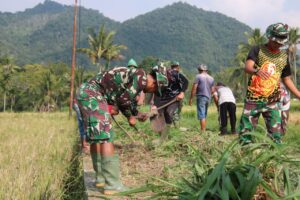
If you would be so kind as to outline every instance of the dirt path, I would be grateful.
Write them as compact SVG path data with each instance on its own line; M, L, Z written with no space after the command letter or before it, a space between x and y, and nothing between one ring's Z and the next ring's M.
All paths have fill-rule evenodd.
M122 179L123 184L131 188L137 188L142 186L146 184L146 182L155 177L161 178L166 176L166 172L164 170L165 166L170 166L174 164L176 159L156 156L154 150L150 150L146 148L144 144L132 145L134 144L115 144L116 148L119 153L120 159ZM89 200L99 199L103 199L103 195L100 190L94 187L95 175L92 167L92 163L91 159L89 155L84 155L83 158L84 171L85 183L87 190L87 195ZM151 192L138 194L130 197L108 197L114 200L130 200L138 200L148 198Z

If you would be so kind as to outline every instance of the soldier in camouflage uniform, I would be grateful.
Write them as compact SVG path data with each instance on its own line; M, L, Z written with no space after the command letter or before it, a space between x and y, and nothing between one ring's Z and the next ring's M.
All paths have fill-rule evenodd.
M184 97L184 94L188 87L188 81L186 77L181 73L180 72L180 67L179 62L175 61L174 60L171 64L171 68L166 71L168 79L168 86L165 88L163 93L158 92L154 94L153 104L152 109L156 109L158 107L162 106L171 101L175 99L178 100L159 110L158 112L164 116L165 122L167 125L165 129L160 133L161 136L159 141L154 141L159 144L160 143L167 139L170 128L173 122L175 125L175 120L179 119L175 117L179 117L181 106L182 108L182 101Z
M159 82L151 75L147 75L142 68L130 67L118 67L98 74L93 78L87 82L81 85L77 98L83 117L88 141L91 145L90 147L93 166L96 173L96 187L100 188L104 187L104 194L109 195L117 192L126 190L120 180L119 160L117 155L114 152L114 146L112 142L114 135L111 123L111 117L109 112L108 105L114 105L126 116L130 125L134 126L137 118L143 122L147 119L145 114L138 112L137 107L136 96L142 91L152 93L156 91L158 87L163 86L168 78L159 72L157 75Z
M281 116L279 111L280 91L280 79L289 90L299 98L300 98L300 93L291 80L291 71L287 51L279 49L288 42L288 26L281 23L269 25L266 31L266 35L268 39L268 43L264 45L253 47L249 52L245 66L245 72L251 75L249 80L244 109L241 117L239 129L240 133L240 140L242 144L247 144L252 142L252 139L250 135L244 135L245 133L250 132L256 127L260 114L264 117L269 137L276 143L281 143L282 136L281 125Z

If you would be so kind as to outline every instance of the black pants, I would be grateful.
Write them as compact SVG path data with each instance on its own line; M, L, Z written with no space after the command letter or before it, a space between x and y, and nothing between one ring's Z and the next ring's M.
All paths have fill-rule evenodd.
M174 121L174 114L177 109L180 109L181 102L177 101L176 101L171 104L163 108L158 111L159 113L164 115L165 120L166 124L172 124ZM154 105L158 107L162 106L169 102L173 100L175 98L169 99L160 99L160 98L155 96L154 101Z
M236 105L234 103L230 102L225 102L220 105L220 111L219 109L220 115L220 122L221 126L220 128L221 134L226 134L227 132L227 112L229 115L231 128L231 132L233 133L237 130L235 129L236 123Z

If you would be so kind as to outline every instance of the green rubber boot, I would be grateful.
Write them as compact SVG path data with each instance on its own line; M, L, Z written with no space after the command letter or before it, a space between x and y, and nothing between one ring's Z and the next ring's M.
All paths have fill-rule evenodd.
M252 143L252 139L251 135L246 135L240 134L239 137L239 143L243 146L248 145L248 144Z
M108 156L102 157L102 166L103 174L105 178L105 183L104 192L102 192L106 195L112 195L116 193L121 192L128 190L127 186L126 188L121 182L120 178L120 174L119 159L118 155L114 155L112 156Z
M273 139L274 143L279 144L283 143L282 142L282 135L279 133L272 133L274 134L270 137Z
M101 154L93 153L91 153L92 160L93 166L93 168L96 174L95 177L96 178L95 185L98 188L103 188L105 185L105 181L102 170Z

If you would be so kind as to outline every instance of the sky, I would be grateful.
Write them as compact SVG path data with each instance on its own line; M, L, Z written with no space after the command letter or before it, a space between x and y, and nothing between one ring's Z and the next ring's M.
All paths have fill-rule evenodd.
M288 24L291 27L300 27L300 0L180 0L185 2L208 11L215 11L224 14L248 25L252 28L260 28L263 32L267 27L267 26L274 23L281 22ZM157 8L161 8L165 6L179 1L179 0L77 0L78 4L86 8L91 8L97 10L105 16L118 21L122 22L126 20L151 11ZM0 12L14 12L23 11L28 8L32 8L38 4L44 2L44 0L0 0ZM66 5L74 5L75 0L53 0L59 3Z

